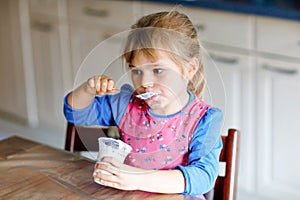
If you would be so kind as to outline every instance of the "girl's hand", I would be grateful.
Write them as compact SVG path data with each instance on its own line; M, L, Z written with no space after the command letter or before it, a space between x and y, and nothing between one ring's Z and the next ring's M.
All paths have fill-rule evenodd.
M106 157L101 160L101 161L109 163L110 164L96 164L95 167L96 168L109 172L113 175L109 175L101 173L94 173L93 176L99 178L102 185L112 187L117 189L126 190L138 190L140 185L142 181L145 181L143 177L143 175L147 174L152 172L152 170L145 170L138 168L132 167L128 165L122 163L111 157Z
M102 96L108 93L113 93L115 90L114 85L114 81L107 76L103 75L98 75L100 76L95 76L88 79L86 83L86 91L90 93L91 94L98 95Z
M176 169L172 170L147 170L130 166L122 163L111 157L105 157L100 161L107 162L103 164L96 164L95 168L109 172L111 175L100 173L94 173L93 176L99 178L102 185L112 187L117 189L126 190L140 190L149 192L162 193L180 193L184 192L185 186L185 179L183 173L179 170Z
M103 75L98 75L100 76L95 76L90 78L84 83L74 90L69 96L67 100L67 102L72 108L77 109L82 109L88 107L94 99L96 94L97 95L102 96L108 93L114 93L115 91L114 85L114 81L108 77Z

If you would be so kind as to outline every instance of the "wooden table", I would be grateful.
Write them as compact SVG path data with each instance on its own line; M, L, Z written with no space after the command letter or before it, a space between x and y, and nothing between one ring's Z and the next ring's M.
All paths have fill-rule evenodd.
M185 195L175 194L158 194L139 191L123 191L103 186L93 182L92 172L93 173L94 162L88 160L75 154L60 150L44 145L14 136L0 142L0 199L31 199L61 199L66 200L70 199L74 200L81 199L126 200L138 200L142 199L153 200L180 200L187 199L192 200L197 198Z

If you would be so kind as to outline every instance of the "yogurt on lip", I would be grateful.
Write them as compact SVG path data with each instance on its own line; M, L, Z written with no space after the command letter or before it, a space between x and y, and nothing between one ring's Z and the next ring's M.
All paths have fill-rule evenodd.
M159 94L155 92L147 92L145 93L144 93L136 95L136 97L141 98L139 99L145 100L153 97Z

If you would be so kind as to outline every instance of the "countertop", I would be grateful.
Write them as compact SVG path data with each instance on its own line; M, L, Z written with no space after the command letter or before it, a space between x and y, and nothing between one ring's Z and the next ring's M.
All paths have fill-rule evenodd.
M185 6L205 8L220 10L240 13L257 15L273 17L280 18L295 20L300 20L300 0L276 0L272 1L268 0L146 0L149 2L165 3L174 4L179 4Z

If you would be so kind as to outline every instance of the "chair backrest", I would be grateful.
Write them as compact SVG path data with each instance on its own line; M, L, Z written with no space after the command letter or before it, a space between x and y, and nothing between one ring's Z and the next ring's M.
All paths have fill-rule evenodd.
M219 175L217 178L214 188L208 193L205 196L207 200L235 200L236 198L238 171L239 144L239 140L240 134L238 130L234 129L228 129L228 136L222 136L223 148L220 155L219 162Z
M222 136L223 148L222 148L219 160L219 175L217 178L214 188L209 193L205 194L206 200L235 200L236 198L237 181L238 169L239 145L239 140L240 134L238 130L234 129L228 129L228 136ZM67 128L67 133L65 145L65 150L72 152L79 151L98 151L98 143L97 139L100 137L107 136L109 135L109 127L85 127L75 126L69 122ZM84 137L80 136L84 134Z
M72 123L68 123L67 126L65 146L65 150L72 152L81 151L98 151L99 147L98 146L98 138L106 136L107 132L107 127L92 127L76 126Z
M98 138L100 137L104 137L119 138L119 135L117 127L113 126L107 126L109 127L103 126L76 126L72 123L68 123L67 126L66 137L65 146L65 150L72 152L81 151L98 151L99 147L98 146Z

